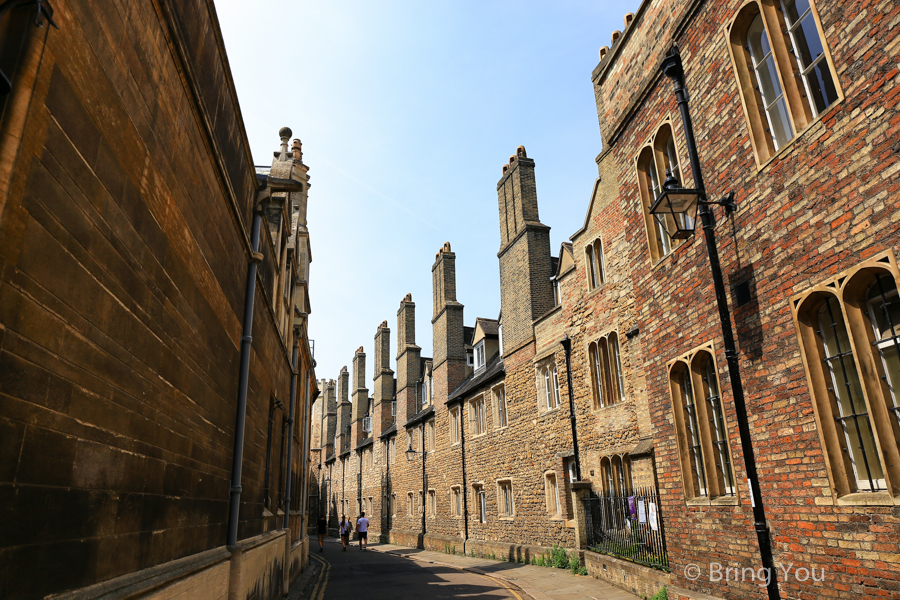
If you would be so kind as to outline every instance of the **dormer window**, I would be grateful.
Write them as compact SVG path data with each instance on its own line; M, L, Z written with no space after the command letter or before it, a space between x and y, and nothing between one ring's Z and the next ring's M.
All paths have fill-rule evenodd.
M466 354L466 363L468 367L472 367L474 363L473 362L473 352L471 351L467 351Z
M475 369L477 370L482 369L485 365L485 360L484 339L475 346Z

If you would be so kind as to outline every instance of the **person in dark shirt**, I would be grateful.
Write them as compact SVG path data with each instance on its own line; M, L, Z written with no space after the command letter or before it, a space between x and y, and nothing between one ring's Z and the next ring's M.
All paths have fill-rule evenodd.
M325 537L327 533L327 521L325 516L320 516L317 524L317 528L318 540L320 547L320 552L324 552L324 543Z

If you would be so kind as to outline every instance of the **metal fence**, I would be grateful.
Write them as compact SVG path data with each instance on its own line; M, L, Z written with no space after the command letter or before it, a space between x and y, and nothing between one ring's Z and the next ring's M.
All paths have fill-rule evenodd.
M653 488L638 488L623 494L612 492L583 498L587 533L587 545L589 549L651 567L667 571L669 567L658 492Z

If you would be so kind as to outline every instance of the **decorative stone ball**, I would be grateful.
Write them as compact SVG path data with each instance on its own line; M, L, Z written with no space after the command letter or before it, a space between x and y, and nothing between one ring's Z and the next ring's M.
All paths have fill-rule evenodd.
M284 127L279 130L279 137L282 138L290 138L292 135L292 130L288 127Z

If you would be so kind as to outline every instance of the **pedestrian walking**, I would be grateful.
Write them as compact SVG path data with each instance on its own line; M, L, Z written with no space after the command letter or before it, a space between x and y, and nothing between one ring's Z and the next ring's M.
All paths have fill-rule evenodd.
M319 519L317 525L317 530L318 540L320 547L320 552L324 552L324 545L325 537L327 533L327 519L323 514Z
M364 510L357 521L356 526L358 532L360 543L360 549L364 551L367 549L367 529L369 524L369 520L365 516Z
M349 540L349 536L352 529L352 526L346 516L342 516L339 531L343 549L342 551L346 551Z

